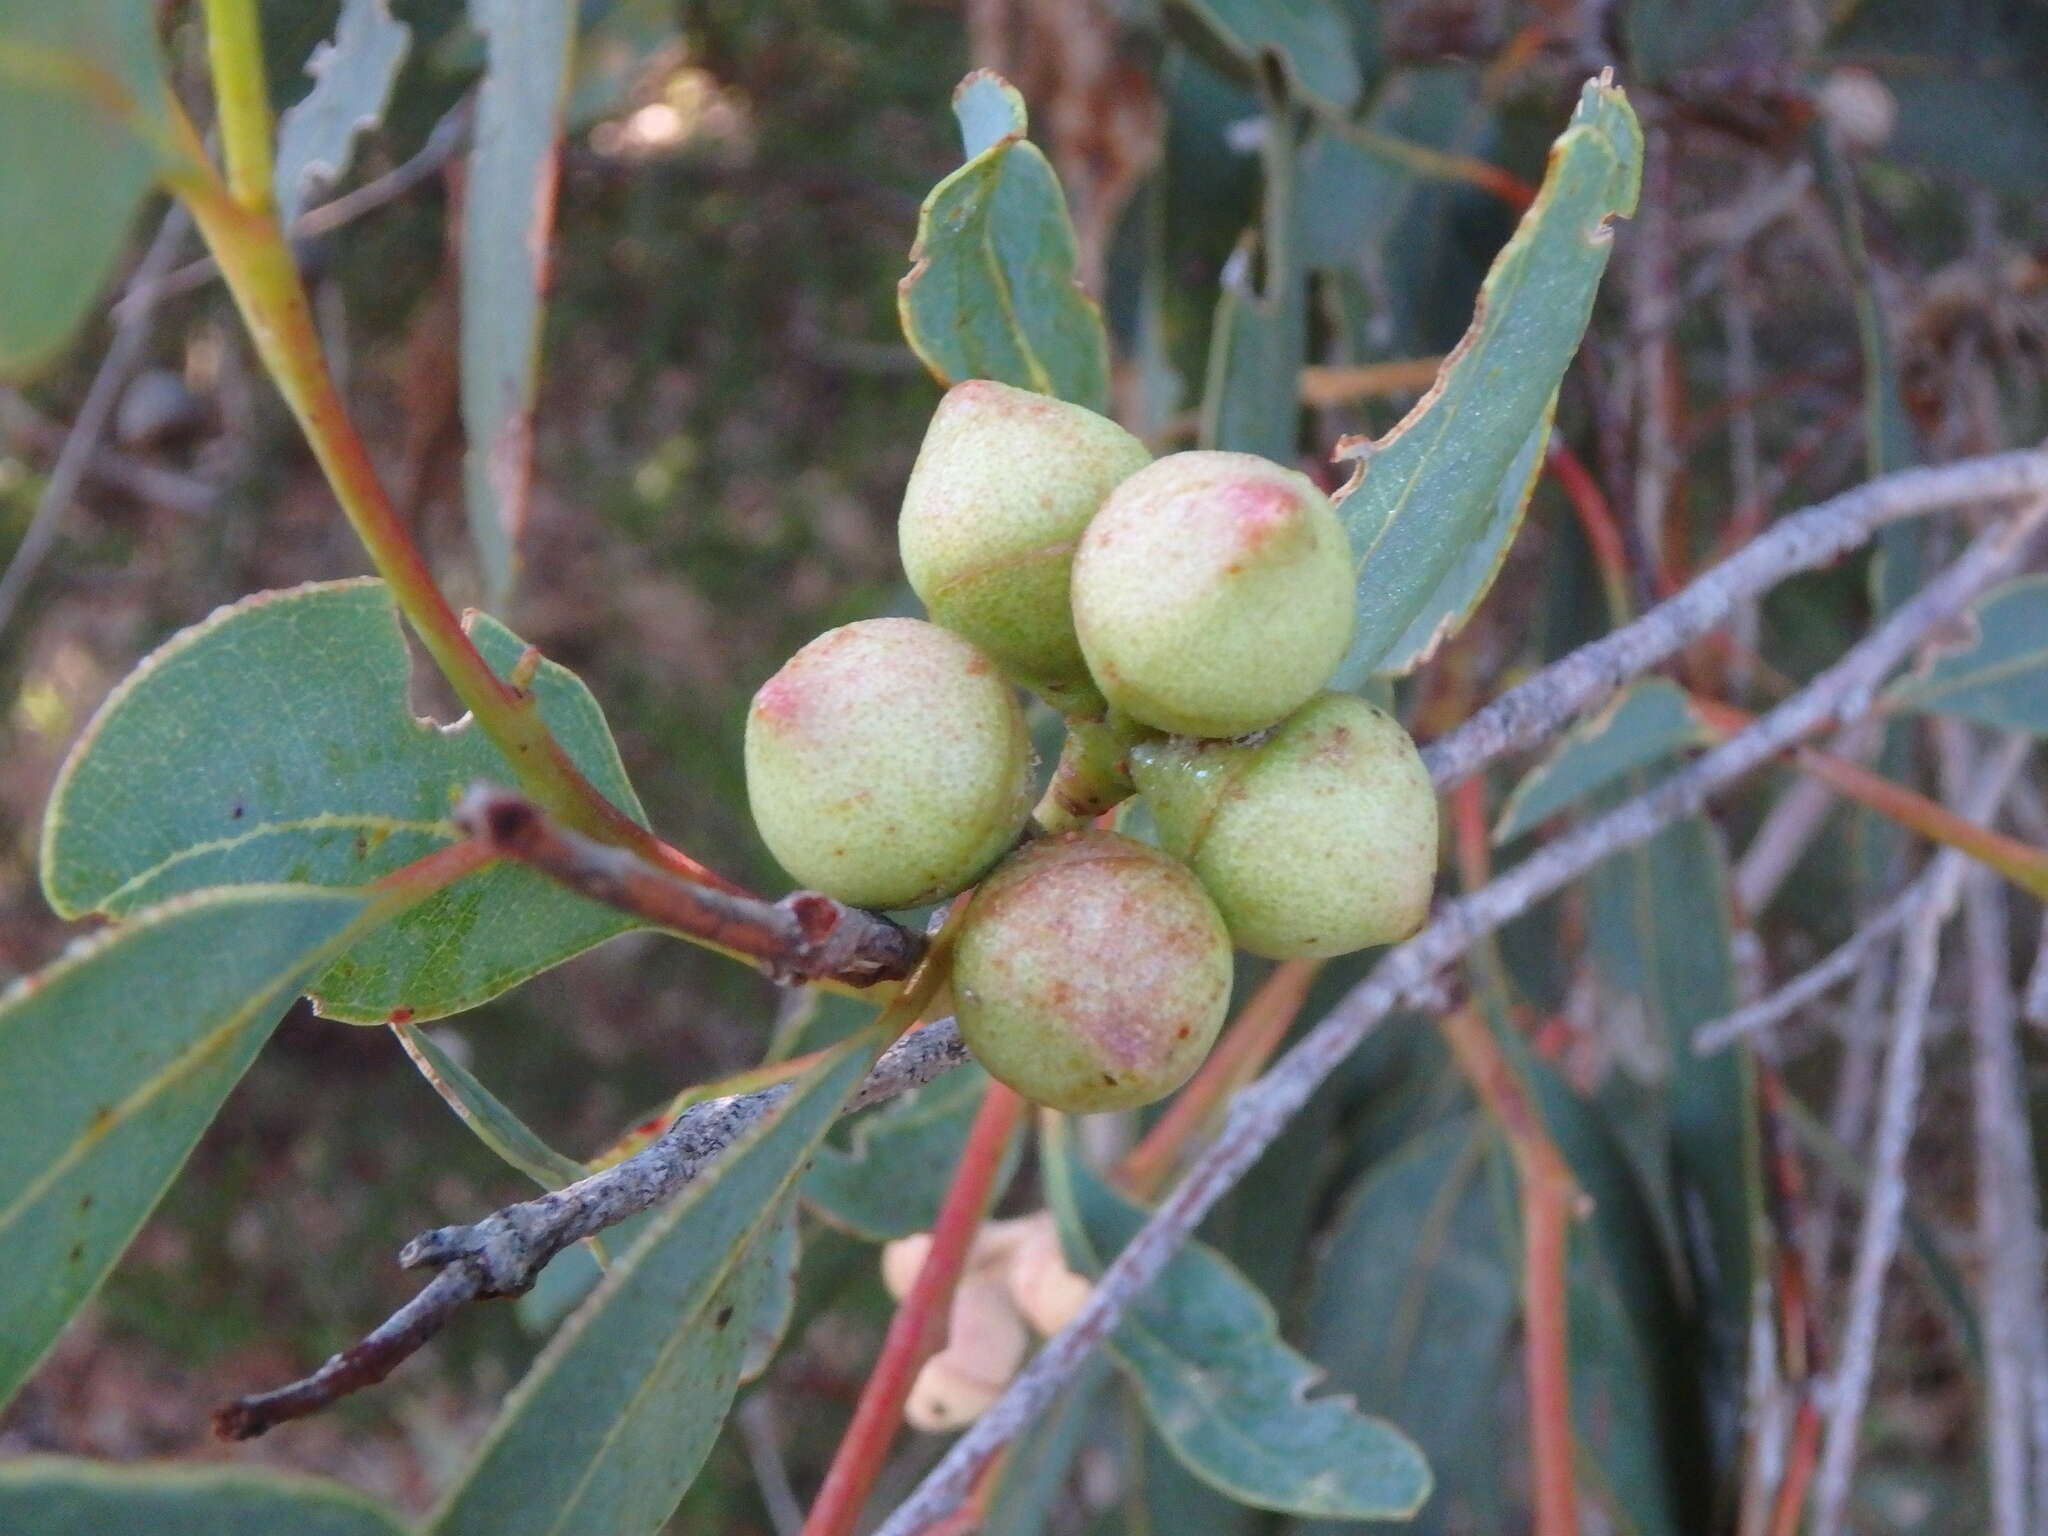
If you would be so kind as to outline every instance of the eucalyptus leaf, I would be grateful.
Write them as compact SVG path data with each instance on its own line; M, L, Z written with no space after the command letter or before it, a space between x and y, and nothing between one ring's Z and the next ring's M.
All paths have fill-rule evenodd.
M252 886L185 897L139 914L126 924L86 940L0 997L0 1249L7 1253L8 1281L0 1290L0 1402L13 1394L78 1306L96 1289L181 1167L192 1147L292 1001L364 920L369 906L362 893L302 886Z
M1022 97L1006 80L986 70L965 78L953 97L968 160L933 189L921 207L909 273L899 283L898 310L906 340L942 386L982 377L1047 394L1102 412L1108 405L1108 350L1100 309L1078 284L1076 239L1058 179L1041 151L1026 139L1027 119Z
M554 1334L426 1529L441 1536L648 1536L673 1513L717 1436L741 1378L754 1314L774 1294L777 1220L802 1167L880 1051L881 1037L871 1030L846 1043L802 1076L769 1116L712 1162L671 1204L659 1211L574 1316Z
M331 40L317 44L307 62L305 71L315 79L311 90L278 118L272 192L280 219L288 228L303 210L309 194L337 182L348 170L357 136L381 123L393 85L410 48L411 29L391 15L390 0L344 0Z
M1713 738L1682 689L1667 681L1654 678L1635 683L1591 718L1576 725L1516 786L1504 804L1492 838L1497 845L1519 837L1627 775L1665 759L1682 749L1707 745Z
M1294 1515L1397 1520L1413 1513L1430 1493L1430 1472L1419 1449L1393 1424L1359 1412L1347 1398L1307 1396L1320 1372L1281 1341L1272 1308L1260 1292L1211 1249L1189 1242L1127 1312L1107 1346L1143 1399L1148 1418L1178 1460L1201 1479L1241 1502ZM1041 1141L1046 1189L1071 1264L1095 1274L1140 1230L1146 1215L1083 1165L1063 1129Z
M1173 0L1168 15L1205 53L1240 76L1252 76L1263 56L1277 57L1295 89L1342 110L1357 103L1363 84L1347 16L1336 0Z
M800 1187L804 1202L835 1227L872 1242L883 1242L932 1228L988 1082L986 1074L972 1065L948 1074L855 1120L848 1149L822 1145ZM1017 1149L1012 1145L994 1188L999 1194L1015 1165Z
M154 10L133 0L0 0L0 244L0 380L24 378L50 363L71 337L114 270L138 208L164 161L157 146L166 132L168 95L156 42Z
M1437 1474L1436 1487L1409 1527L1420 1534L1500 1529L1509 1505L1499 1395L1518 1309L1513 1250L1504 1243L1488 1172L1488 1137L1476 1115L1467 1112L1428 1128L1370 1166L1343 1198L1317 1261L1306 1313L1305 1344L1335 1387L1354 1395L1363 1408L1395 1418L1416 1440ZM1334 1536L1347 1527L1319 1524L1305 1529Z
M466 439L464 481L470 531L482 563L487 602L501 607L511 591L530 492L533 412L561 133L572 70L576 12L570 5L531 5L521 0L468 0L471 22L486 41L488 64L477 94L474 147L469 158L461 236L461 407Z
M1434 388L1388 435L1374 442L1347 440L1338 455L1362 460L1357 479L1339 503L1358 564L1359 623L1351 649L1336 675L1336 686L1350 688L1420 653L1403 642L1420 616L1477 605L1469 576L1454 578L1461 560L1499 519L1504 481L1527 474L1531 437L1546 418L1561 376L1579 344L1612 243L1611 219L1633 212L1640 178L1643 139L1634 114L1620 89L1595 80L1587 84L1569 125L1553 146L1543 187L1486 278L1470 329L1447 360ZM1460 591L1455 604L1438 595L1448 580Z
M248 1536L405 1536L407 1525L397 1514L339 1483L255 1467L116 1465L50 1456L33 1456L0 1464L0 1530L31 1536Z
M415 1066L471 1130L500 1159L545 1190L558 1189L583 1177L588 1169L551 1146L488 1089L456 1056L443 1047L431 1031L408 1024L393 1026Z
M1968 633L1963 643L1937 654L1930 664L1894 683L1884 698L1892 708L1950 715L1997 729L2048 735L2048 573L2022 578L1994 589L1976 602L1967 613Z
M512 767L471 721L447 728L414 717L407 704L410 665L395 606L383 583L361 578L257 595L223 609L164 643L112 692L74 746L45 811L41 872L46 896L62 916L120 915L175 894L215 886L281 881L360 886L456 840L448 811L472 781L518 782ZM327 1016L358 1022L426 1020L471 1007L631 926L627 917L573 895L524 867L495 866L457 883L368 938L329 968L312 989ZM537 706L559 742L597 788L636 819L644 819L597 703L571 672L543 661L530 686ZM470 636L499 675L509 675L525 646L494 619L474 617Z

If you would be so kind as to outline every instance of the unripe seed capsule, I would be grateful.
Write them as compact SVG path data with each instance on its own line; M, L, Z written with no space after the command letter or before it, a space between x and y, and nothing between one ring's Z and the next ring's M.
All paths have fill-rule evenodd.
M1115 423L1081 407L992 381L971 379L949 390L931 420L904 496L898 531L901 557L910 583L936 622L978 643L1024 683L1056 691L1087 680L1069 609L1069 579L1074 551L1085 527L1114 487L1150 461L1144 445Z
M1095 681L1111 704L1158 730L1201 737L1234 737L1273 725L1326 684L1350 642L1354 624L1353 573L1347 538L1327 499L1306 477L1251 455L1195 450L1165 457L1118 485L1088 527L1074 561L1072 599L1077 635Z
M830 631L805 645L756 693L746 721L745 754L749 800L761 837L794 880L854 905L878 908L913 907L949 894L972 882L1015 841L1031 805L1029 740L1016 693L987 656L964 639L920 620L891 618L859 622Z
M1013 854L977 889L957 941L953 985L959 1028L971 1052L991 1075L1034 1102L1072 1113L1131 1108L1156 1100L1183 1083L1208 1053L1227 1011L1232 975L1230 940L1216 908L1187 869L1158 850L1106 831L1092 829L1039 840Z
M1408 937L1427 917L1438 861L1438 809L1430 777L1406 731L1392 717L1356 697L1331 693L1316 698L1255 743L1178 739L1141 745L1131 752L1132 775L1153 813L1163 847L1189 864L1214 900L1239 948L1270 958L1327 957Z

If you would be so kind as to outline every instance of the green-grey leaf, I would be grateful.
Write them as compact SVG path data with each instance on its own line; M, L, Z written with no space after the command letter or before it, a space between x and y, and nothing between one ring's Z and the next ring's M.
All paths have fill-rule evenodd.
M117 1259L286 1008L364 916L367 901L357 892L271 886L206 893L166 904L80 944L0 997L0 1250L6 1253L8 1281L0 1290L0 1402L10 1396Z
M121 914L171 895L212 886L280 881L359 886L454 840L447 812L471 781L517 782L511 766L471 722L443 730L408 710L409 659L388 589L365 578L258 595L221 610L166 642L117 687L73 748L45 814L42 861L44 891L62 915ZM374 934L337 961L313 988L324 1013L356 1022L433 1018L471 1007L631 926L622 915L574 896L522 867L495 867L461 881ZM543 662L531 685L538 707L566 751L602 793L638 820L643 817L597 703L571 672ZM479 615L471 637L499 675L508 675L525 647L500 623Z
M1885 695L1892 707L1952 715L1994 728L2048 735L2048 573L2019 579L1991 591L1970 609L1971 633L1966 645L1940 655L1931 666L1898 680Z
M1347 18L1333 0L1173 0L1172 20L1191 24L1197 33L1191 40L1211 58L1228 65L1240 78L1253 73L1262 54L1277 55L1295 88L1341 110L1354 106L1361 92L1362 82Z
M149 137L161 124L166 93L156 41L154 10L133 0L0 0L0 242L0 380L26 377L51 361L76 330L115 266L138 206L159 170L159 156Z
M974 378L990 378L1064 399L1097 411L1107 409L1108 345L1098 305L1078 286L1076 238L1056 176L1042 153L1025 138L1023 100L1007 82L985 70L964 79L953 100L969 159L934 188L921 207L910 272L899 282L898 313L907 342L941 384Z
M1747 1052L1728 1050L1702 1059L1689 1046L1695 1027L1736 1007L1728 878L1724 853L1713 827L1694 816L1600 864L1590 876L1590 954L1614 1004L1607 1012L1619 1039L1635 1027L1640 1045L1667 1064L1664 1104L1672 1208L1682 1215L1680 1234L1701 1306L1704 1352L1700 1378L1705 1391L1726 1406L1738 1401L1747 1346L1755 1231L1762 1218L1753 1071ZM1638 786L1629 782L1600 798L1626 795Z
M1575 726L1543 760L1525 775L1508 797L1492 836L1497 845L1518 837L1598 791L1683 749L1706 745L1712 738L1682 689L1661 678L1636 683L1592 717Z
M1639 1536L1673 1536L1703 1528L1695 1512L1698 1504L1679 1480L1684 1466L1672 1456L1662 1433L1665 1382L1658 1379L1672 1352L1672 1339L1646 1340L1634 1326L1628 1304L1607 1265L1601 1248L1581 1229L1568 1235L1567 1320L1573 1422L1584 1466L1618 1518L1618 1527Z
M470 154L462 227L461 272L461 405L466 438L465 493L470 531L482 561L487 603L501 607L512 588L530 488L532 429L542 310L561 133L574 47L575 7L527 4L522 0L469 0L470 19L487 44L488 66L477 96L474 150Z
M1537 198L1488 272L1473 321L1428 396L1382 440L1340 447L1340 455L1364 460L1358 480L1339 505L1358 563L1359 623L1351 649L1338 671L1335 686L1353 688L1398 659L1402 641L1471 546L1497 518L1503 485L1523 459L1582 336L1613 240L1608 220L1633 212L1640 178L1642 139L1636 118L1618 87L1589 81L1569 126L1552 147L1549 169Z
M817 1214L842 1230L876 1243L931 1229L989 1079L979 1068L971 1066L951 1073L862 1117L853 1127L848 1150L822 1145L800 1188L804 1200ZM1015 1163L1016 1149L1013 1145L996 1187L999 1193Z
M287 227L296 219L311 192L338 182L348 169L357 136L381 122L393 85L410 46L411 30L391 15L389 0L344 0L332 39L316 45L305 66L315 83L309 92L279 117L273 183L279 218Z
M1437 1474L1437 1489L1416 1514L1413 1529L1422 1533L1500 1529L1506 1495L1498 1451L1500 1382L1518 1306L1512 1250L1504 1245L1489 1177L1486 1134L1476 1116L1467 1112L1421 1132L1367 1169L1343 1200L1320 1258L1307 1310L1305 1340L1310 1355L1327 1370L1332 1386L1354 1395L1364 1409L1388 1415L1414 1437ZM1333 1536L1345 1527L1317 1525L1308 1530Z
M1210 344L1201 416L1201 443L1208 448L1252 453L1286 463L1294 459L1300 416L1297 382L1307 354L1307 284L1297 240L1297 153L1289 107L1283 102L1268 102L1265 117L1263 206L1260 229L1243 237L1223 271ZM1264 268L1264 291L1254 285L1254 266Z
M1109 1361L1097 1354L1082 1365L1039 1421L1034 1423L1003 1458L978 1536L1039 1536L1052 1526L1051 1517L1067 1490L1071 1469L1101 1411L1101 1390L1113 1371Z
M393 1512L339 1483L261 1468L181 1465L116 1465L40 1455L0 1464L0 1529L23 1536L275 1536L405 1536L406 1524Z
M1518 533L1541 471L1557 400L1554 392L1531 433L1495 490L1490 516L1468 544L1457 556L1423 606L1389 650L1379 669L1383 675L1404 676L1431 659L1443 642L1461 630L1493 584Z
M767 1233L755 1241L759 1261L765 1268L755 1303L749 1312L746 1341L739 1369L742 1384L758 1379L772 1363L795 1316L798 1273L803 1252L798 1201L793 1194L785 1196Z
M1275 1315L1263 1295L1213 1250L1192 1242L1175 1255L1154 1285L1133 1304L1107 1345L1143 1398L1148 1416L1166 1444L1190 1471L1238 1501L1286 1513L1354 1519L1398 1519L1413 1513L1430 1493L1430 1472L1419 1449L1392 1423L1360 1413L1347 1398L1306 1396L1320 1373L1280 1340ZM1137 1233L1146 1216L1085 1167L1062 1130L1042 1141L1046 1187L1070 1262L1093 1274Z
M800 1079L770 1117L726 1151L653 1221L573 1318L555 1334L514 1393L463 1477L426 1526L436 1536L645 1536L667 1521L711 1447L738 1385L752 1317L773 1278L773 1227L801 1168L879 1051L880 1039L872 1030L843 1045Z
M479 1139L502 1160L546 1190L556 1189L582 1178L588 1169L551 1146L497 1097L456 1057L442 1047L430 1030L404 1024L393 1026L402 1045L421 1073Z

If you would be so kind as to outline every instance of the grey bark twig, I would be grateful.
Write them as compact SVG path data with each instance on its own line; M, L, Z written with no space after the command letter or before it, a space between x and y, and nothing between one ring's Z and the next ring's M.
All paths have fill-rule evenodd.
M1904 1164L1915 1126L1928 1015L1937 969L1942 928L1954 907L1969 862L1962 854L1946 849L1933 860L1934 890L1907 925L1891 1035L1882 1070L1877 1124L1867 1162L1872 1172L1837 1355L1839 1363L1829 1387L1824 1437L1810 1497L1814 1536L1838 1536L1845 1530L1848 1499L1860 1428L1872 1381L1885 1280L1897 1252L1905 1199ZM1966 796L1964 813L1974 820L1988 819L2023 760L2027 743L2019 738L2000 748Z
M2041 515L2038 508L1995 529L1805 690L1640 798L1540 851L1486 887L1446 906L1422 932L1397 949L1280 1063L1234 1101L1224 1130L1108 1274L1075 1324L1053 1341L911 1502L926 1519L887 1528L906 1533L951 1508L964 1485L962 1456L977 1465L1028 1421L1213 1204L1270 1142L1323 1077L1403 998L1423 989L1469 946L1617 850L1641 841L1799 739L1867 709L1875 686L1929 629L1948 619L1994 578ZM710 1159L780 1102L786 1086L694 1105L643 1152L595 1175L469 1224L421 1234L399 1256L403 1267L441 1269L435 1281L382 1328L302 1382L228 1405L215 1420L222 1434L244 1439L381 1378L470 1300L519 1293L561 1249L678 1193ZM2005 454L1939 470L1898 475L1785 522L1642 620L1546 669L1435 745L1429 766L1440 790L1555 729L1718 623L1739 595L1850 549L1880 523L1955 502L2002 500L2048 490L2048 454ZM951 1019L921 1028L890 1047L848 1107L858 1109L930 1080L967 1059ZM479 830L490 804L487 798L470 807Z
M877 1536L913 1536L956 1510L982 1468L1045 1409L1067 1379L1116 1325L1126 1307L1151 1284L1203 1217L1269 1146L1324 1079L1403 1001L1431 988L1436 973L1484 936L1624 847L1641 842L1678 818L1696 811L1716 792L1807 735L1866 713L1878 684L1927 634L1958 612L2005 569L2019 544L2037 526L2045 508L2037 504L2006 527L1987 533L1879 628L1804 688L1741 732L1640 797L1544 848L1472 895L1447 903L1420 933L1395 949L1263 1077L1232 1099L1222 1131L1188 1167L1181 1181L1108 1267L1068 1326L1052 1338L877 1532Z

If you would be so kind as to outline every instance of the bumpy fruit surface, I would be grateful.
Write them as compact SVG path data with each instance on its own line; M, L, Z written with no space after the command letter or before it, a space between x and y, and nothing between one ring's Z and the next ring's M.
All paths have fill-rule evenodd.
M1133 774L1153 813L1163 847L1189 864L1214 900L1239 948L1272 958L1333 956L1406 938L1427 916L1438 858L1438 803L1427 772L1407 732L1392 717L1356 697L1324 693L1256 744L1176 739L1136 747L1130 760Z
M968 641L921 620L891 618L858 622L825 633L802 648L755 695L746 722L745 759L750 806L763 840L794 880L855 905L882 908L912 907L956 891L975 879L1014 841L1031 807L1029 742L1017 695L992 661Z
M985 1070L1030 1100L1073 1114L1127 1108L1151 1102L1183 1083L1205 1057L1225 1017L1233 974L1230 941L1216 908L1187 869L1154 849L1106 831L1088 830L1039 840L1014 854L976 892L960 934L952 982L961 1036Z
M1157 730L1201 737L1230 737L1272 726L1325 685L1347 648L1354 626L1353 571L1346 537L1328 501L1307 477L1251 455L1195 450L1165 457L1120 484L1087 528L1073 564L1072 602L1078 637L1094 680L1111 703Z
M906 490L899 525L899 547L908 579L935 621L973 640L1027 684L1057 687L1087 679L1068 605L1073 553L1086 525L1115 486L1150 462L1143 444L1112 421L1066 402L983 379L953 386L931 420Z

